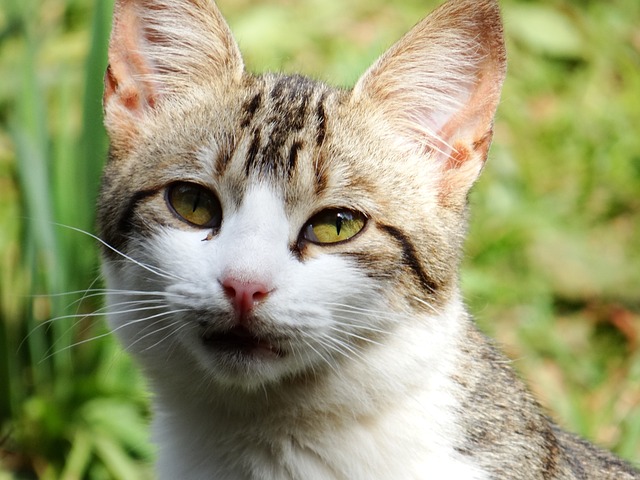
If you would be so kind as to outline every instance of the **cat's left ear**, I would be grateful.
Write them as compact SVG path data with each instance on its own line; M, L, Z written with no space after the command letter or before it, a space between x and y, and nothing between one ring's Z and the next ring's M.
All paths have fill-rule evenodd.
M352 101L366 104L380 112L382 121L394 142L412 152L420 152L436 163L441 174L440 195L442 201L464 198L483 167L492 138L493 119L498 103L506 68L505 52L499 8L496 0L449 0L416 26L380 58L362 77L354 87Z

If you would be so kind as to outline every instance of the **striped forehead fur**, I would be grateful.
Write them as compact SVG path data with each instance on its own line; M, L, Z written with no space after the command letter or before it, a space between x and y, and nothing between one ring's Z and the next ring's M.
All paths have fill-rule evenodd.
M325 137L326 119L318 115L318 111L324 111L324 106L326 87L301 76L284 76L268 75L257 81L261 88L256 92L252 93L242 106L240 128L243 135L251 138L251 145L248 152L245 165L245 173L262 176L271 174L291 176L296 169L298 156L303 148L318 148L319 139Z

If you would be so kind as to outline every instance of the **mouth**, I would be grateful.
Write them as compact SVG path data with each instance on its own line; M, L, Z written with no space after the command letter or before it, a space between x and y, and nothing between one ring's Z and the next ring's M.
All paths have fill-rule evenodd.
M259 336L249 330L246 327L238 326L229 330L221 332L217 331L205 331L202 336L203 343L206 347L220 351L231 353L240 353L246 355L254 355L275 358L281 358L285 356L285 352L270 339L263 336Z

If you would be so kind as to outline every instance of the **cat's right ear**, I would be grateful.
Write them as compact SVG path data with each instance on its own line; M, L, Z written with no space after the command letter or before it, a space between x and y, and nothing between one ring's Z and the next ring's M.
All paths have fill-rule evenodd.
M129 144L136 132L138 123L160 102L168 97L179 95L195 85L206 85L214 81L240 79L244 70L243 61L238 47L228 26L213 0L116 0L110 41L103 102L105 113L105 123L112 142Z

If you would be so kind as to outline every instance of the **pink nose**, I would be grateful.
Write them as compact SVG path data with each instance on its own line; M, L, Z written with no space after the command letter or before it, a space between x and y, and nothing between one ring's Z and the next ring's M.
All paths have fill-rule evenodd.
M252 310L255 305L266 298L269 293L269 288L263 284L258 282L243 282L230 278L226 278L221 283L226 295L233 304L237 314L241 316Z

